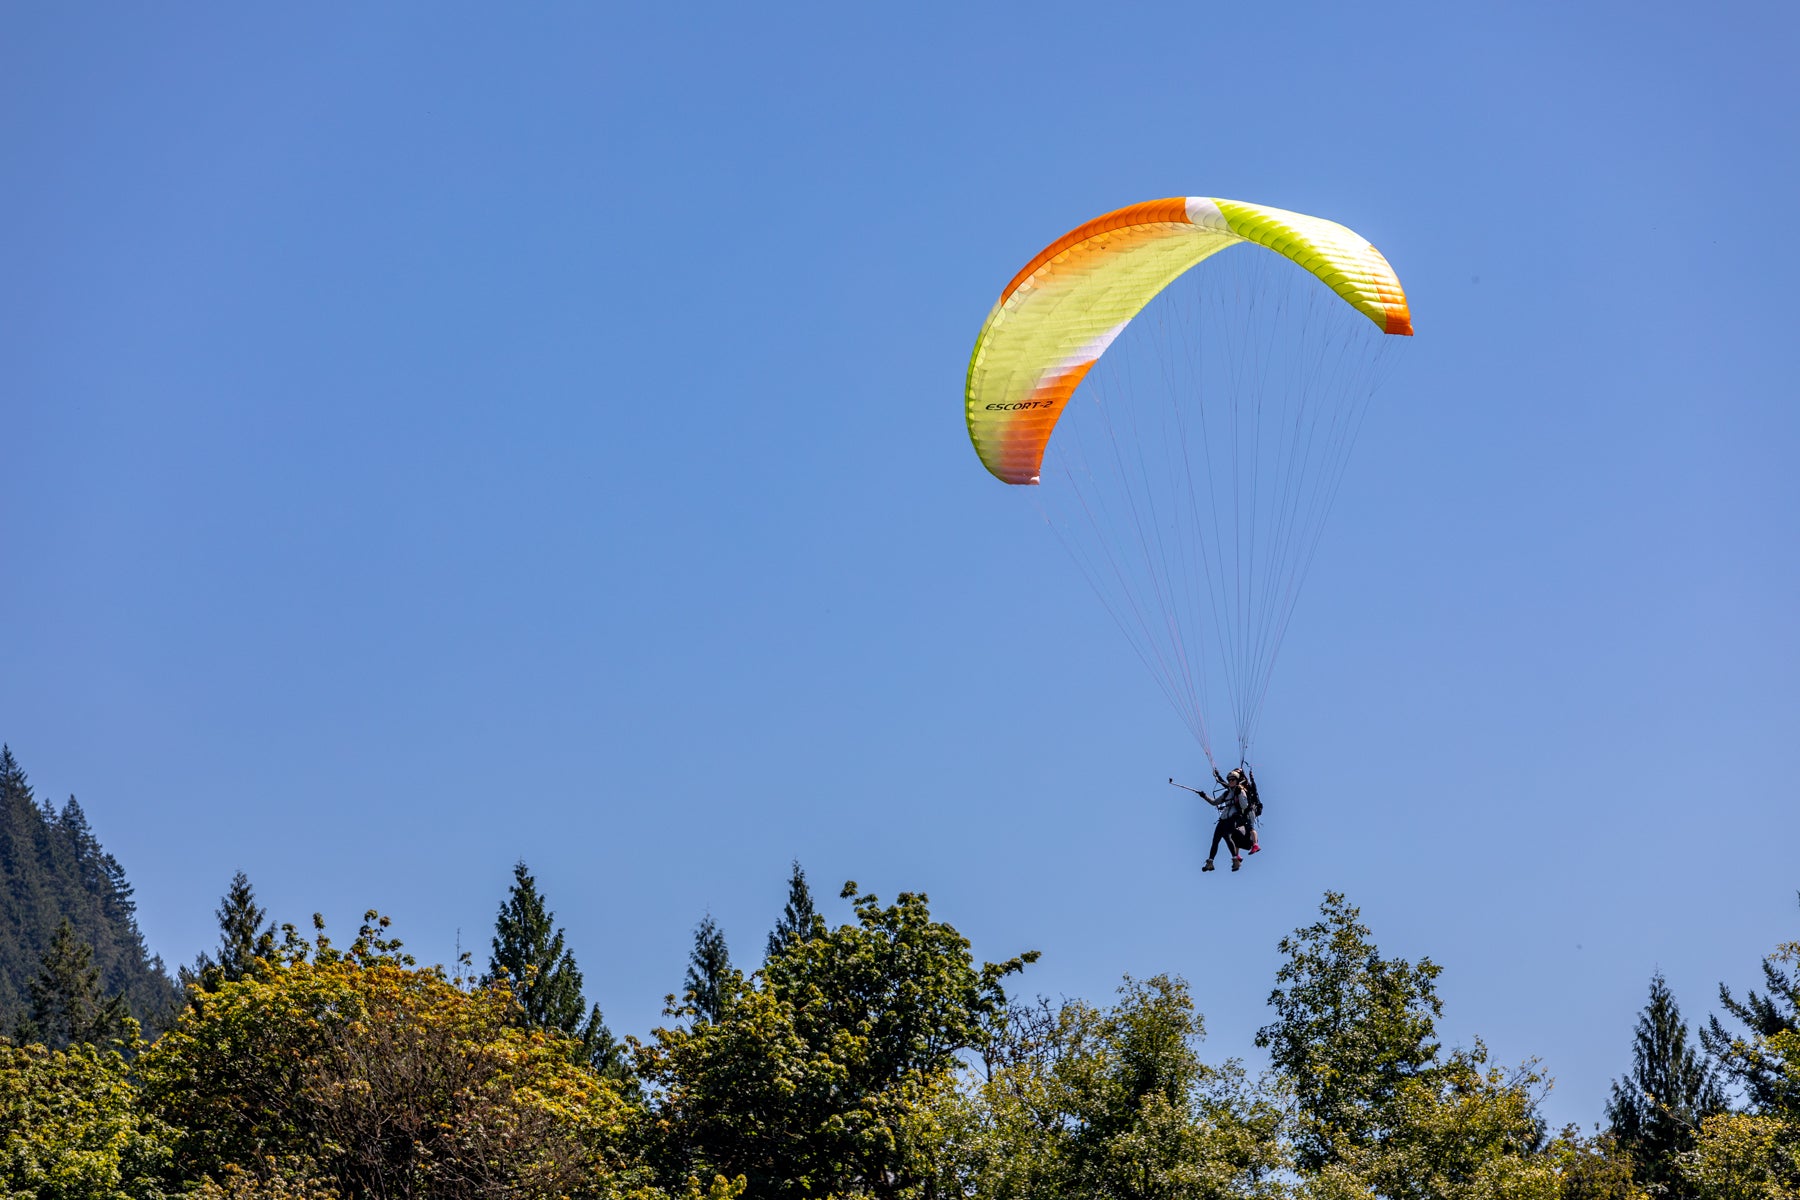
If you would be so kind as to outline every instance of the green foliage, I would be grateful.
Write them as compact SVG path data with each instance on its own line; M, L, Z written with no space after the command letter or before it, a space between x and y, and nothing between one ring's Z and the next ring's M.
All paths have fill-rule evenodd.
M1676 1180L1676 1156L1690 1148L1704 1118L1725 1110L1726 1103L1713 1069L1696 1048L1688 1043L1688 1028L1660 972L1652 977L1648 1002L1639 1019L1634 1039L1632 1072L1626 1079L1614 1082L1607 1110L1612 1133L1634 1163L1635 1178L1643 1185L1667 1186Z
M206 1175L184 1194L192 1200L342 1200L342 1195L335 1186L320 1176L315 1165L304 1161L281 1161L270 1159L260 1164L256 1171L228 1164L217 1179Z
M240 870L234 875L227 893L215 913L222 934L217 959L201 954L192 969L183 972L183 980L206 992L215 992L225 983L238 981L253 973L258 963L275 960L277 952L274 925L266 922L267 912L256 904L253 889L246 875Z
M1073 1125L1068 1164L1072 1196L1112 1195L1127 1200L1262 1194L1270 1173L1284 1163L1276 1137L1279 1113L1266 1099L1253 1095L1235 1063L1216 1069L1201 1064L1194 1045L1205 1031L1184 982L1159 975L1146 982L1126 980L1119 1005L1103 1013L1078 1005L1070 1052L1061 1056L1055 1073L1065 1121Z
M1105 1011L1072 1001L1057 1009L1012 1007L995 1021L986 1077L944 1107L948 1149L938 1181L941 1193L994 1199L1023 1196L1077 1200L1100 1196L1131 1200L1277 1195L1279 1171L1286 1163L1279 1107L1267 1093L1249 1084L1235 1062L1216 1068L1201 1063L1195 1048L1204 1028L1183 981L1160 975L1147 981L1125 980L1119 1004Z
M1793 1059L1770 1054L1773 1039L1784 1034L1800 1034L1800 969L1800 942L1789 942L1764 959L1761 965L1767 991L1763 996L1751 991L1739 1002L1722 982L1719 989L1720 1003L1728 1015L1745 1027L1745 1033L1733 1035L1715 1014L1700 1032L1703 1047L1718 1061L1725 1075L1742 1087L1753 1112L1800 1114L1800 1090L1788 1068Z
M1427 958L1416 964L1381 957L1354 907L1339 893L1327 892L1319 921L1280 941L1286 960L1269 1001L1278 1018L1257 1035L1294 1098L1292 1130L1301 1195L1316 1200L1376 1196L1391 1200L1549 1200L1562 1195L1566 1174L1576 1167L1599 1180L1589 1148L1564 1139L1547 1146L1535 1103L1549 1081L1530 1063L1509 1072L1489 1065L1485 1046L1443 1054L1435 1039L1435 1020L1443 1010L1434 985L1440 969Z
M146 1096L158 1115L171 1124L177 1157L187 1171L226 1184L232 1168L254 1175L258 1187L284 1178L297 1187L335 1186L347 1196L424 1195L447 1198L603 1195L614 1182L631 1110L614 1087L575 1063L568 1040L550 1031L520 1029L513 998L503 989L462 990L435 970L418 970L371 912L351 947L340 952L321 933L310 946L291 937L279 963L203 996L140 1060Z
M157 959L148 954L136 922L132 890L118 862L100 847L78 802L72 796L60 811L36 800L26 774L8 747L0 747L0 1030L15 1027L28 1005L29 986L62 921L69 920L79 941L90 946L104 996L123 995L140 1024L153 1031L163 1027L179 1005L179 994Z
M160 1180L173 1161L167 1128L143 1110L122 1053L78 1044L65 1051L48 1051L41 1046L15 1047L0 1042L0 1196L27 1200L157 1200L164 1195Z
M335 946L315 914L311 937L271 924L241 872L219 906L220 946L196 963L186 1014L147 1049L76 919L60 920L33 957L29 1030L54 1047L0 1045L0 1199L350 1200L407 1195L479 1200L828 1200L1762 1200L1800 1196L1799 944L1784 945L1762 963L1768 994L1720 995L1735 1034L1715 1019L1702 1037L1744 1089L1750 1111L1731 1112L1659 975L1636 1031L1633 1073L1615 1085L1607 1134L1545 1136L1536 1107L1549 1082L1532 1062L1510 1071L1490 1064L1485 1046L1444 1051L1436 1040L1438 966L1382 957L1354 905L1327 892L1317 921L1281 940L1271 1022L1257 1033L1274 1070L1253 1081L1237 1062L1202 1062L1203 1020L1179 977L1127 978L1114 1003L1008 1004L1003 983L1037 955L978 965L966 939L909 892L888 906L846 884L855 919L832 929L818 915L798 861L761 971L738 972L710 914L696 930L684 995L648 1046L632 1041L646 1096L583 990L583 975L524 862L496 919L490 968L481 982L419 967L373 910L346 947ZM31 793L10 754L0 750L0 848L14 854L26 829L35 863L92 840L78 807L18 809ZM129 894L92 846L69 857L116 900ZM14 913L42 879L7 861Z
M30 1002L27 1018L19 1025L18 1042L39 1042L55 1050L74 1044L106 1045L137 1033L123 995L106 996L101 989L99 968L92 964L92 948L78 940L68 919L63 920L42 958L37 975L29 984Z
M765 961L783 953L792 943L813 937L819 919L802 866L797 859L792 862L787 899L781 917L767 939Z
M623 1050L605 1023L597 1004L588 1009L583 994L583 977L565 943L564 931L557 927L524 861L515 863L513 884L498 913L486 983L492 985L505 980L518 1003L523 1026L550 1030L566 1035L577 1044L579 1058L599 1073L628 1087L633 1085Z
M657 1133L665 1178L744 1176L751 1195L761 1198L913 1195L934 1172L921 1132L964 1052L986 1044L988 1022L1006 1002L1001 981L1037 955L976 967L967 940L949 925L933 921L924 895L905 893L890 907L847 886L857 921L792 945L750 980L735 972L725 975L713 1019L655 1031L655 1044L640 1048L640 1074L658 1085ZM670 1009L671 1016L701 1016L692 1003Z
M1356 909L1341 893L1327 892L1320 909L1322 919L1283 938L1277 946L1288 959L1277 971L1277 986L1268 999L1277 1019L1256 1034L1256 1045L1268 1048L1275 1067L1292 1090L1299 1113L1295 1158L1302 1168L1313 1171L1380 1140L1401 1116L1396 1106L1408 1084L1428 1077L1437 1062L1434 1019L1442 1013L1434 982L1441 969L1427 958L1414 965L1402 959L1382 959Z
M1430 1070L1412 1074L1397 1085L1383 1114L1381 1138L1344 1143L1344 1153L1328 1169L1390 1200L1483 1200L1505 1198L1554 1200L1560 1190L1556 1156L1536 1152L1543 1134L1535 1113L1536 1090L1546 1081L1531 1065L1510 1073L1487 1065L1487 1050L1478 1042L1473 1050L1456 1052Z
M1800 1194L1800 1130L1794 1123L1774 1117L1745 1113L1712 1114L1703 1121L1692 1147L1677 1158L1676 1174L1691 1200L1791 1200Z
M1630 1159L1609 1132L1591 1138L1582 1136L1573 1126L1564 1129L1547 1150L1547 1156L1553 1165L1561 1185L1561 1200L1646 1200L1646 1194L1635 1181Z
M581 975L565 945L564 930L554 927L554 921L524 861L514 865L514 882L498 913L487 982L508 979L527 1025L573 1033L584 1017Z
M736 985L736 974L733 970L725 938L709 912L697 927L684 986L684 999L691 1015L698 1021L712 1022L721 1019Z
M1800 1106L1793 1101L1800 1096L1800 1030L1782 1028L1767 1036L1759 1034L1733 1042L1740 1063L1753 1065L1763 1086L1757 1112L1712 1114L1703 1119L1692 1146L1676 1157L1675 1173L1696 1200L1770 1200L1800 1196ZM1790 943L1777 951L1776 961L1791 963L1800 955L1800 945Z

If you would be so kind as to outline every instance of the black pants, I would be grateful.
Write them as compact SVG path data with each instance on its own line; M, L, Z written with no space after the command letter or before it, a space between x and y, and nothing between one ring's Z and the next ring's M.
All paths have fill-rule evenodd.
M1220 843L1223 840L1235 858L1241 845L1248 846L1247 832L1242 832L1242 824L1234 818L1221 817L1216 823L1208 856L1210 862L1215 856Z

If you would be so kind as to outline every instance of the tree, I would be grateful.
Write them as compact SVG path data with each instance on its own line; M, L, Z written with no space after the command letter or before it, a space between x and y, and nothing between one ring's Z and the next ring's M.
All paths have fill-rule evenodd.
M29 1016L20 1030L20 1041L40 1042L54 1050L74 1044L106 1045L135 1033L135 1028L128 1028L129 1010L123 995L106 996L100 984L100 969L92 964L92 948L77 938L70 922L64 918L41 961L37 977L31 982Z
M10 749L10 744L0 745L0 795L22 798L35 807L35 800L26 774Z
M1555 1167L1560 1185L1559 1200L1646 1200L1646 1194L1634 1181L1630 1157L1620 1149L1615 1138L1609 1132L1587 1137L1572 1125L1565 1128L1548 1149L1547 1155Z
M1277 1019L1257 1032L1256 1045L1269 1049L1275 1067L1292 1089L1301 1121L1296 1137L1296 1160L1304 1170L1317 1170L1358 1147L1373 1146L1398 1118L1394 1107L1405 1085L1430 1075L1437 1063L1434 1020L1443 1010L1433 982L1442 969L1427 958L1416 964L1380 956L1358 911L1341 893L1327 892L1320 908L1321 920L1282 939L1277 946L1288 959L1277 971L1277 985L1268 999Z
M0 1195L65 1200L162 1200L161 1176L171 1166L170 1130L143 1109L125 1057L116 1049L101 1050L89 1045L73 1045L65 1051L50 1051L41 1046L12 1047L0 1042Z
M731 977L733 973L725 937L709 912L703 918L696 930L684 987L684 994L695 1017L700 1021L715 1022L721 1018L732 993Z
M0 1027L10 1027L21 1019L29 1001L29 986L63 919L71 923L78 938L89 945L104 993L123 996L145 1028L161 1029L179 1004L179 995L158 959L148 953L136 923L132 890L118 862L101 848L78 801L71 797L60 811L36 798L25 773L9 747L0 747Z
M1278 1106L1247 1083L1238 1063L1215 1067L1202 1063L1196 1049L1204 1031L1184 981L1164 975L1143 981L1126 978L1117 1005L1103 1010L1078 1001L1007 1009L994 1026L995 1036L1014 1044L989 1059L999 1065L938 1122L947 1132L946 1173L938 1180L939 1194L1000 1200L1019 1196L1164 1200L1265 1194L1274 1173L1286 1165Z
M371 913L350 948L339 952L321 933L311 946L290 941L270 968L223 985L205 1004L191 1009L138 1060L151 1110L174 1128L175 1158L188 1173L223 1179L235 1172L328 1182L346 1196L430 1196L447 1200L605 1195L620 1180L618 1148L633 1117L617 1087L576 1063L572 1042L555 1030L520 1028L517 1002L502 988L461 989L436 969L417 969Z
M1730 1037L1716 1017L1701 1035L1704 1046L1720 1057L1724 1072L1744 1086L1749 1112L1715 1114L1704 1118L1692 1148L1678 1156L1677 1169L1692 1195L1701 1200L1775 1200L1800 1195L1800 1028L1795 1021L1800 1012L1800 942L1788 942L1762 962L1769 991L1765 997L1752 992L1740 1004L1721 985L1721 998L1728 1012L1749 1028L1745 1033Z
M813 936L818 918L804 871L796 858L792 863L787 900L780 919L768 937L765 958L770 959L783 952L793 943Z
M1753 989L1739 1002L1723 982L1719 988L1720 1004L1727 1014L1745 1028L1742 1034L1732 1034L1715 1014L1699 1033L1703 1048L1717 1060L1726 1076L1741 1086L1753 1111L1800 1110L1800 1092L1780 1058L1771 1058L1767 1052L1769 1040L1783 1034L1800 1034L1800 969L1800 942L1785 944L1761 963L1767 994L1759 996Z
M1800 1193L1800 1128L1774 1117L1747 1113L1722 1113L1705 1117L1692 1147L1677 1157L1676 1172L1692 1200L1791 1200Z
M1452 1051L1430 1070L1414 1073L1399 1082L1385 1107L1380 1138L1342 1142L1340 1155L1322 1168L1312 1181L1317 1192L1354 1182L1356 1195L1378 1195L1386 1200L1499 1200L1505 1198L1555 1200L1572 1156L1556 1145L1549 1154L1538 1153L1544 1133L1536 1113L1537 1094L1548 1082L1530 1062L1511 1072L1489 1065L1486 1049L1478 1040L1472 1049Z
M965 1052L985 1044L989 1022L1006 1003L1001 981L1037 955L976 966L966 940L951 926L932 920L925 896L907 893L886 907L849 884L843 894L854 901L855 921L796 944L750 979L726 969L712 975L722 988L713 1018L655 1031L655 1042L640 1050L640 1072L661 1087L656 1116L666 1179L742 1175L758 1200L829 1196L903 1197L932 1175L933 1142L920 1136L919 1118L930 1111ZM693 1004L669 1008L670 1016L693 1014Z
M192 970L184 972L184 979L205 992L216 992L224 983L235 982L252 974L259 959L266 962L276 957L275 929L272 922L265 924L267 912L255 903L254 891L245 873L237 871L215 914L222 934L216 960L204 954L199 955Z
M0 1021L9 1028L23 1020L27 986L43 948L34 935L39 914L47 905L43 895L51 881L39 865L44 826L26 775L8 745L0 745Z
M1666 1186L1677 1182L1676 1156L1691 1148L1703 1120L1727 1108L1712 1065L1688 1041L1688 1028L1660 971L1652 976L1648 1000L1635 1029L1632 1072L1623 1080L1614 1080L1606 1110L1613 1134L1634 1162L1634 1176L1641 1184Z
M628 1087L632 1082L622 1049L605 1023L598 1005L588 1006L583 995L583 977L565 943L565 930L554 925L554 915L549 911L525 862L515 863L513 883L497 917L486 984L491 986L504 980L517 1004L524 1027L553 1030L570 1038L580 1047L580 1059L602 1074Z

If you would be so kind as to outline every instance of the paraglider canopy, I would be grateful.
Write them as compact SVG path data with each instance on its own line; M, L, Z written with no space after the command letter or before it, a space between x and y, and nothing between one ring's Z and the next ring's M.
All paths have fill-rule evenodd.
M1045 447L1067 401L1092 366L1146 304L1180 275L1219 251L1243 241L1257 244L1286 257L1313 275L1387 334L1412 334L1411 316L1402 287L1387 261L1367 240L1335 222L1264 206L1203 197L1180 197L1134 204L1085 223L1045 247L1009 282L981 330L967 371L966 406L969 434L984 465L1003 482L1037 484Z
M1413 333L1409 303L1394 270L1369 241L1336 222L1265 206L1206 197L1175 197L1131 205L1086 222L1044 247L1006 284L977 336L964 385L968 434L985 469L1009 485L1053 484L1028 492L1211 760L1208 693L1228 699L1241 761L1246 755L1291 613L1336 495L1367 404L1385 370L1386 347Z

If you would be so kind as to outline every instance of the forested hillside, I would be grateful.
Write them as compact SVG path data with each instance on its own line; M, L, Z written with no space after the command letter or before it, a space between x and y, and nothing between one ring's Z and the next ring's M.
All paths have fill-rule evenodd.
M13 1030L31 1005L31 984L65 920L76 942L89 948L99 987L107 997L121 997L147 1031L158 1031L172 1018L180 996L158 957L148 953L138 927L132 889L119 862L102 848L73 795L58 809L35 796L26 774L8 747L0 747L0 1030Z

